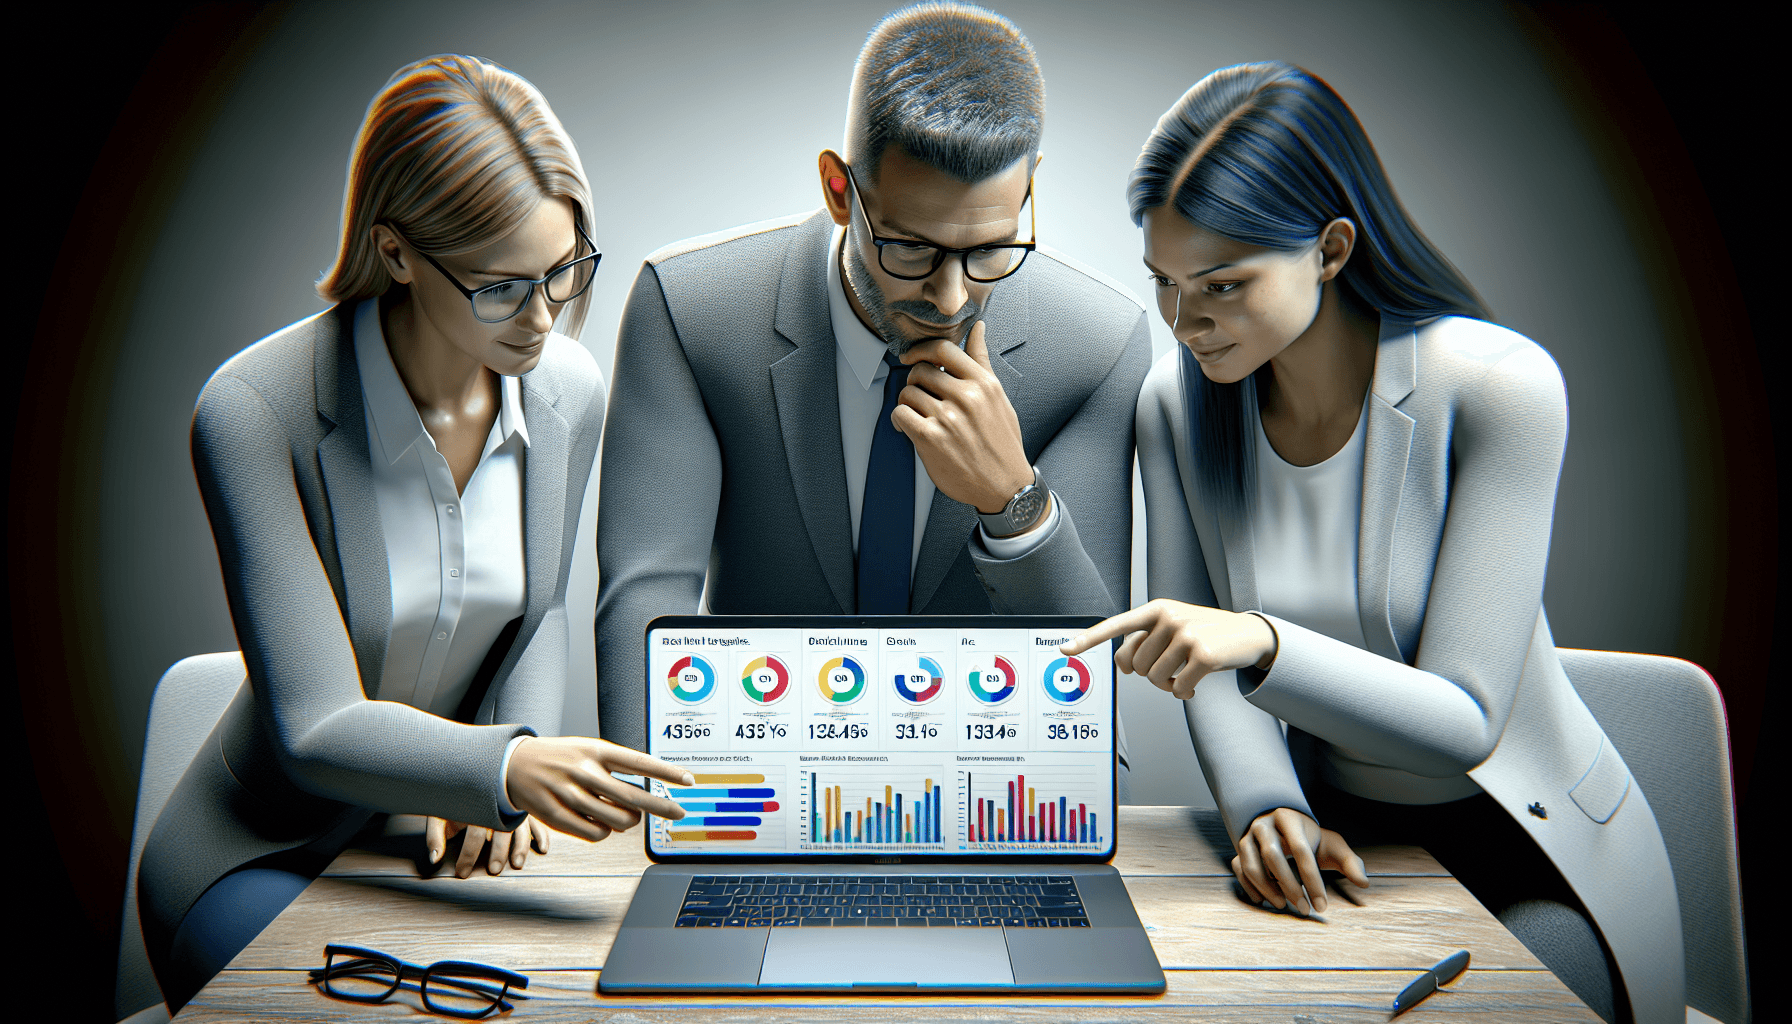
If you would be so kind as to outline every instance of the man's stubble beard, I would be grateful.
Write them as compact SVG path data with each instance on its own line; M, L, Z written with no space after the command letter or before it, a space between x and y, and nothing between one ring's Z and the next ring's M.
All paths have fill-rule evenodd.
M886 301L881 289L872 278L859 255L859 249L849 234L842 252L842 265L849 283L860 303L874 333L885 342L890 352L899 357L917 342L906 335L899 327L891 311L898 311L921 323L949 330L978 317L982 310L978 303L967 294L965 304L950 317L942 317L937 308L923 300L902 300L892 303Z

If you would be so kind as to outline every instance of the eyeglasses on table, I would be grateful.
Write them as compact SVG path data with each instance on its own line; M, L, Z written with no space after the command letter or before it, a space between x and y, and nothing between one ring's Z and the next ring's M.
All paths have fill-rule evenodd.
M498 967L473 962L444 960L426 966L406 962L383 952L353 945L327 944L325 967L310 970L310 978L333 997L364 1003L380 1003L390 998L408 978L417 978L425 1008L435 1013L467 1019L480 1019L498 1010L509 1011L514 1008L505 998L512 988L527 989L527 976Z

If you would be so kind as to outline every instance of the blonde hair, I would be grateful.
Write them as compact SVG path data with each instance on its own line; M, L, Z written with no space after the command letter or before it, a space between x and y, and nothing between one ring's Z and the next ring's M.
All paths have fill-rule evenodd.
M426 58L399 69L370 103L350 158L337 260L316 285L319 296L336 303L354 302L383 294L393 282L371 239L372 226L389 223L418 251L438 256L467 252L492 243L516 228L545 197L570 199L579 225L592 234L590 190L574 145L539 91L521 76L481 58L446 53ZM566 334L577 337L589 306L589 289L565 309Z

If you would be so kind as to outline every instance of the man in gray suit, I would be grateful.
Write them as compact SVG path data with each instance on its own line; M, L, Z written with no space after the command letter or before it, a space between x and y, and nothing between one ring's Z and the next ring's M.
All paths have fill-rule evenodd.
M1043 117L1043 83L1030 44L1008 20L975 7L928 3L891 14L873 30L855 65L844 155L824 150L817 164L826 209L678 243L650 255L635 281L622 321L602 453L598 545L601 582L596 619L601 733L613 742L644 748L644 625L656 615L706 610L727 614L1111 614L1128 604L1134 404L1150 359L1143 307L1122 287L1034 243L1021 212L1030 203Z

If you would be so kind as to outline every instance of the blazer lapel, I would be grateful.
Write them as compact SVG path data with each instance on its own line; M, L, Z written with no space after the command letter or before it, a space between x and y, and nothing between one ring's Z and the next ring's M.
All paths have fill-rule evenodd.
M789 248L781 277L774 326L796 349L770 366L774 399L787 462L804 527L830 589L843 614L856 609L856 581L840 422L835 343L830 324L825 279L825 245L832 232L805 227L805 237Z
M1397 407L1416 387L1416 337L1410 324L1387 323L1378 346L1366 432L1359 539L1358 589L1359 623L1372 653L1404 662L1394 634L1389 603L1393 545L1416 422Z
M383 695L378 692L387 647L391 613L390 583L383 530L373 487L361 384L353 346L353 310L343 310L335 339L319 338L314 348L314 374L318 414L332 426L318 444L318 459L325 485L347 605L347 623L364 688L370 698L403 700L410 695Z
M525 620L516 642L519 648L529 642L533 632L554 599L566 526L565 517L579 515L578 502L569 510L566 502L567 457L571 442L571 428L555 407L559 396L545 383L539 383L528 374L521 378L524 420L528 428L529 444L524 455L523 536L526 579Z

